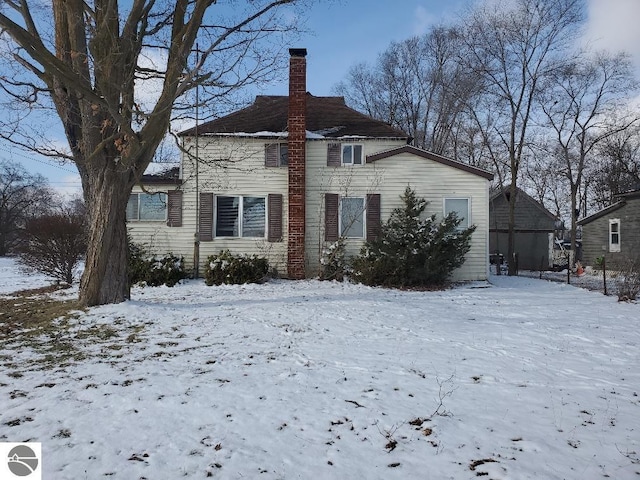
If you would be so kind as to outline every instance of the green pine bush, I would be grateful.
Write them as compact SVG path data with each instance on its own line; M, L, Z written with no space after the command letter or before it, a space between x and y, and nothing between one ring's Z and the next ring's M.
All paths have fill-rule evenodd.
M394 210L389 219L382 227L382 233L377 239L365 243L360 253L353 261L353 279L367 285L402 288L431 287L441 286L446 283L453 271L464 263L465 257L470 248L471 236L476 226L465 229L458 228L461 221L453 213L438 222L435 215L423 219L423 213L427 205L426 201L417 197L414 191L408 187L402 197L404 205Z

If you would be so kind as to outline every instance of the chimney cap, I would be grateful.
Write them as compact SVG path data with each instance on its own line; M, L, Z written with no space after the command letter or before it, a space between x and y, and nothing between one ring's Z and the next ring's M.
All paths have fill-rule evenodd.
M305 57L307 54L307 49L305 48L290 48L289 50L290 56L301 57Z

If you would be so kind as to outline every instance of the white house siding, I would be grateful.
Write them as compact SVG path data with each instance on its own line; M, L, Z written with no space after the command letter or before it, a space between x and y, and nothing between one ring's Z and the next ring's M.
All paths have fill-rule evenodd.
M186 261L191 259L193 252L185 255L185 245L189 245L193 246L193 232L189 233L186 229L178 227L168 227L166 219L162 221L145 221L131 220L127 222L128 232L132 242L143 245L151 252L157 254L163 254L172 253L178 256L184 255ZM144 190L139 186L134 186L131 193L142 193L167 192L179 188L176 185L169 184L165 185L145 185Z
M363 145L363 157L400 147L407 143L402 140L368 140L353 138L333 138L307 142L306 175L306 193L307 197L306 214L306 265L308 275L315 275L319 273L321 253L328 244L324 240L324 223L325 219L324 202L324 193L335 193L343 196L362 197L369 193L380 193L378 186L381 180L378 172L369 165L338 167L327 167L327 145L331 143L355 143ZM350 240L347 244L347 255L357 255L364 241Z
M199 157L206 160L199 162L198 168L197 183L195 162L183 154L181 174L183 195L182 204L182 227L168 227L165 222L129 222L129 231L133 240L148 244L151 237L150 246L153 252L162 253L170 252L184 256L188 268L193 268L194 243L196 228L196 190L200 193L212 193L216 195L255 196L267 197L268 194L283 194L283 226L287 221L287 186L288 176L286 167L264 167L264 144L272 142L264 139L235 137L201 137L198 144ZM211 241L200 241L200 268L204 266L208 256L216 254L228 248L234 254L254 254L267 257L271 265L281 271L286 271L286 228L283 228L283 242L268 242L266 238L215 238ZM189 138L185 138L184 148L194 152L195 143Z
M362 197L369 193L379 193L381 197L381 218L384 223L394 209L402 206L401 196L408 185L415 190L418 196L426 199L428 203L425 214L435 214L442 218L444 197L469 198L471 202L471 224L478 226L473 235L471 248L463 265L453 273L452 280L485 280L488 273L488 208L489 182L483 177L408 153L400 154L362 166L348 167L326 167L326 142L313 142L308 149L307 166L307 191L308 196L307 221L307 233L308 243L307 254L310 270L319 264L319 253L324 246L324 193L336 193L341 195ZM366 141L365 148L367 155L397 147L403 144ZM357 254L363 241L349 240L347 254L352 255Z
M306 158L306 257L307 275L312 276L319 272L321 251L328 245L324 240L324 193L335 193L342 196L363 197L371 193L381 194L381 218L384 223L395 208L402 206L400 197L408 185L428 201L427 213L442 216L444 197L471 198L471 223L477 226L472 239L472 246L463 266L454 273L452 280L479 280L487 278L488 240L488 181L477 175L408 153L399 154L360 166L346 167L327 167L327 144L340 142L363 144L365 156L390 150L405 145L403 140L323 139L307 141ZM200 243L200 267L204 265L207 257L227 249L236 254L254 254L266 256L272 266L282 272L286 272L288 208L287 188L288 174L286 167L264 167L264 144L277 141L263 138L219 137L201 137L199 144L199 155L208 161L199 165L198 186L199 192L210 192L216 195L266 196L270 194L281 194L283 198L283 242L275 242L251 238L218 238ZM128 227L133 241L146 244L155 253L171 253L184 256L188 268L193 268L194 238L196 227L196 185L194 164L188 159L183 158L181 176L183 180L182 227L168 227L165 222L129 222ZM348 240L347 255L357 255L364 241ZM165 191L176 189L176 185L160 186L145 186L147 191ZM186 138L185 147L193 149L194 143ZM143 191L136 186L134 192Z

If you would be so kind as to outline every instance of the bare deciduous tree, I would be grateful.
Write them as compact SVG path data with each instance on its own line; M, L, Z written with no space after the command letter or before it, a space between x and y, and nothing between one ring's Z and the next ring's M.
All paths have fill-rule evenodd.
M613 203L616 195L632 190L640 189L640 127L636 126L616 133L606 138L596 146L595 153L596 161L594 167L590 169L588 181L590 186L588 200L590 209L597 210L605 208Z
M76 268L86 252L86 223L83 215L68 211L64 213L58 213L41 216L32 219L27 222L23 233L25 241L20 256L20 262L29 268L54 278L69 285L73 283Z
M0 161L0 256L5 256L10 253L15 253L21 239L21 233L29 219L44 213L48 210L52 194L44 177L30 174L20 165L9 161Z
M577 218L581 209L580 201L586 200L580 194L581 189L586 188L584 176L592 153L596 146L612 135L630 128L640 118L629 116L620 119L616 112L624 111L624 107L635 87L631 64L628 55L622 53L615 55L601 52L591 56L586 54L577 56L563 65L545 78L543 92L539 97L541 110L544 114L553 136L551 155L558 159L558 172L567 184L570 195L571 247L572 251L576 252L576 236Z
M0 77L0 93L20 107L9 120L0 123L2 135L14 142L50 155L69 159L75 163L81 176L84 198L89 210L89 235L85 269L80 286L80 303L86 305L117 303L129 298L125 212L131 188L140 178L170 126L173 113L179 116L193 106L186 94L198 85L202 86L201 104L218 111L224 108L226 99L241 86L271 77L281 58L277 33L294 28L295 20L286 24L278 14L283 6L297 4L304 0L258 0L227 5L211 0L132 0L123 8L114 0L54 0L50 3L24 0L5 0L0 10L3 50L15 72ZM61 121L69 149L64 152L50 142L42 148L32 140L37 137L23 132L25 113L52 105ZM194 52L195 45L202 47L198 56ZM157 90L149 95L149 84Z
M415 145L440 154L450 154L452 150L453 128L470 95L474 94L475 76L455 61L459 44L459 32L453 28L437 27L421 37L413 37L403 41L393 43L381 54L373 67L363 64L356 65L350 69L347 79L339 84L336 89L337 93L344 95L348 103L355 108L401 129L411 136Z
M534 106L543 79L557 68L558 61L576 36L576 28L582 19L582 3L578 0L517 0L493 2L481 5L464 18L465 34L460 57L462 64L482 77L481 98L472 105L472 115L491 147L489 153L499 173L507 166L509 213L508 254L510 275L516 274L516 266L513 261L515 250L515 207L517 188L521 167L530 153L531 129L534 117Z

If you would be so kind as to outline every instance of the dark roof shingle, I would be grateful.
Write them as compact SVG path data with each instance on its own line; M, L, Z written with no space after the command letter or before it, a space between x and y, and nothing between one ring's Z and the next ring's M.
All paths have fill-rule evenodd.
M306 100L306 130L327 137L333 138L353 136L358 136L374 138L409 138L406 133L387 124L356 111L346 105L343 97L317 97L307 93ZM198 126L198 135L215 134L258 134L262 132L287 132L288 96L257 96L252 105L223 117L208 122ZM179 136L193 136L196 128L191 128L180 133Z

